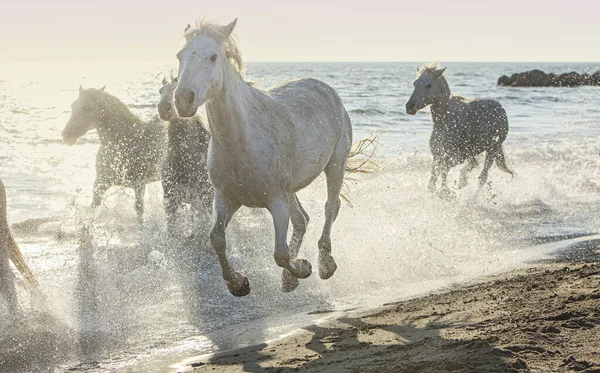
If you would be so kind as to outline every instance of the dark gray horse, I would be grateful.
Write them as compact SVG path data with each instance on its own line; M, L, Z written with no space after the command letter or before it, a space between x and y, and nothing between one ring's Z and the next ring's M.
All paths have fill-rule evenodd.
M144 209L144 197L146 184L160 180L162 167L166 153L166 128L157 120L147 123L143 123L140 118L133 114L126 105L117 98L107 93L103 89L84 89L80 87L79 97L72 105L72 114L65 128L62 133L63 141L70 146L74 144L78 138L84 135L91 129L96 129L101 143L96 159L96 179L94 185L92 207L99 205L106 190L112 186L121 186L133 188L135 192L135 208L140 219Z
M467 173L479 165L475 157L486 151L484 166L479 178L480 186L484 185L493 162L503 171L513 175L512 171L506 166L502 145L506 138L508 131L508 122L506 112L498 102L493 100L478 100L468 101L461 97L453 96L444 75L445 68L441 68L436 64L428 64L418 69L417 77L413 84L414 90L406 105L407 114L413 115L428 105L431 105L431 113L434 125L430 141L430 146L433 156L432 174L429 184L429 188L432 192L436 190L437 177L441 177L442 187L441 191L445 193L449 191L447 187L446 180L449 169L468 160L468 164L461 170L459 186L461 188L467 185Z
M173 78L171 82L163 79L163 86L160 90L161 99L158 105L158 112L161 119L169 122L168 129L168 151L166 161L164 165L162 183L163 187L165 211L168 219L169 231L172 232L175 213L183 203L189 203L197 212L210 211L213 195L213 191L209 179L206 165L210 132L203 125L199 117L183 118L178 116L173 105L173 93L177 85L177 79Z

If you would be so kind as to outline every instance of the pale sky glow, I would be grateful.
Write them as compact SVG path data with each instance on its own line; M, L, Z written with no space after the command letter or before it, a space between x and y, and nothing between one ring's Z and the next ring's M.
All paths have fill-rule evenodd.
M245 61L423 61L428 60L451 61L600 61L600 48L597 43L600 32L600 1L584 0L559 1L507 0L502 1L428 0L351 0L347 1L309 0L296 1L240 0L147 0L59 1L37 0L0 0L0 62L17 61L96 61L100 60L173 62L182 42L182 33L186 24L204 16L227 23L236 17L240 18L236 30Z

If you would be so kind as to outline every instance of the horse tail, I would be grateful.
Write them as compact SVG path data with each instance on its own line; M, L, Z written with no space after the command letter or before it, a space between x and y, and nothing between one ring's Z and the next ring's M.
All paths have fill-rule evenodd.
M506 164L505 156L502 148L500 148L500 150L496 155L495 160L497 165L499 169L509 174L514 178L515 174L511 169L510 170Z
M18 245L11 234L8 237L7 247L9 255L9 258L15 267L24 278L30 285L38 288L39 284L35 276L28 263L24 257Z
M33 272L29 266L13 236L8 225L6 203L6 195L4 185L0 179L0 229L5 230L5 240L6 238L5 246L8 252L9 259L29 284L35 287L39 286L39 285Z

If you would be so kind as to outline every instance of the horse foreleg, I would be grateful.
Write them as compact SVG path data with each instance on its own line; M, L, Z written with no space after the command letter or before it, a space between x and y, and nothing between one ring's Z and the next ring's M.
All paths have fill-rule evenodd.
M272 216L275 230L275 244L274 257L277 265L289 271L291 275L297 278L308 278L312 272L312 266L308 261L296 258L291 255L287 242L287 234L290 218L290 200L293 196L281 196L273 199L268 208Z
M476 158L474 157L470 157L467 162L468 162L466 166L464 166L461 170L459 182L459 189L460 189L464 188L467 184L467 176L472 170L478 166L478 162Z
M441 181L441 186L437 194L440 197L447 200L453 200L455 197L455 192L451 191L447 184L447 178L450 168L450 163L446 160L439 163L438 173L439 173Z
M96 179L94 183L93 191L93 195L92 206L94 208L99 206L105 193L110 187L111 186L107 183Z
M213 206L214 214L214 222L213 227L210 233L210 238L212 246L218 257L222 272L222 276L225 281L229 291L233 295L239 297L247 295L250 291L250 287L248 279L240 274L234 271L227 259L226 252L227 247L225 230L235 212L240 208L240 204L231 201L223 198L219 194L215 193Z
M176 213L180 204L178 196L171 190L165 190L163 194L163 206L167 219L167 229L169 234L173 236L175 235L175 229Z
M434 160L432 167L431 175L428 186L428 190L432 193L434 193L436 188L436 184L438 176L438 166L436 161Z
M491 167L495 158L496 154L495 152L491 154L489 149L488 151L487 149L484 164L482 171L479 177L479 181L480 187L484 186L487 180L489 170Z
M138 217L141 221L143 215L144 209L144 204L145 188L146 188L145 184L142 184L135 187L134 186L135 200L135 209Z
M289 197L290 217L293 228L293 233L289 247L290 257L294 260L297 256L304 236L306 232L307 225L309 221L309 217L295 194L294 194ZM297 277L293 276L289 270L283 268L282 279L282 286L281 290L284 292L289 292L295 289L299 283Z

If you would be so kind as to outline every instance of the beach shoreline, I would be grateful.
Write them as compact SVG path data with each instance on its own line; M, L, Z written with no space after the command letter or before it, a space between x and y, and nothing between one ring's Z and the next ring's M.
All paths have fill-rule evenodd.
M479 372L560 372L579 371L587 373L600 373L600 264L597 264L600 248L595 242L585 257L585 262L566 261L570 255L558 255L556 261L533 264L527 268L489 278L480 283L464 285L425 296L385 305L376 309L327 318L323 322L305 327L279 339L240 349L188 359L171 368L173 372L288 372L300 371L323 372Z

